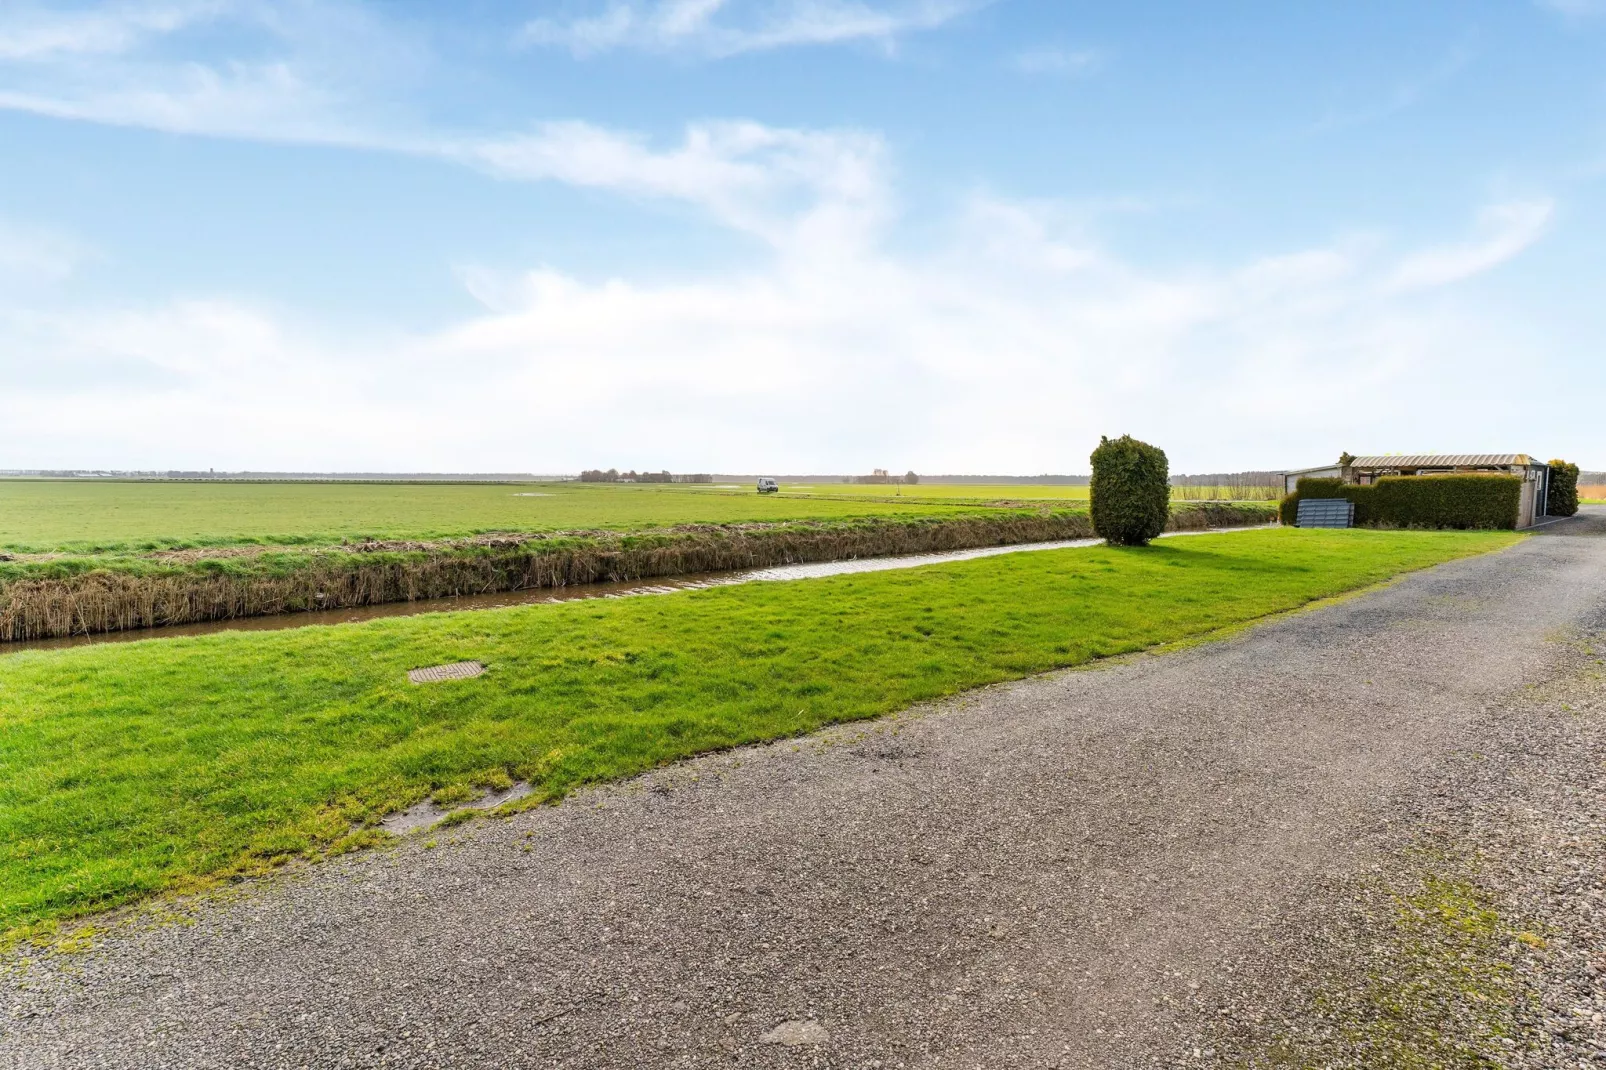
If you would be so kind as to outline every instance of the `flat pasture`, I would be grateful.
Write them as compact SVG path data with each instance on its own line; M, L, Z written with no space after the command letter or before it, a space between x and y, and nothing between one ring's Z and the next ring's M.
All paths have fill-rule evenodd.
M1084 503L1089 499L1089 487L1084 485L946 484L872 484L814 482L810 483L781 483L780 497L803 496L817 498L886 499L896 502L903 501L959 502L1036 501Z
M1024 484L944 484L923 482L916 484L860 484L813 482L781 484L780 495L856 499L860 498L909 503L968 502L978 504L1006 502L1043 502L1086 503L1091 496L1088 485ZM1280 496L1277 487L1173 486L1172 495L1174 501L1220 501L1243 500L1270 501Z
M749 486L734 490L691 484L491 484L117 481L105 480L0 480L0 550L102 552L246 544L283 545L335 543L342 540L450 538L496 531L625 530L699 523L734 523L901 515L946 515L975 508L971 504L938 500L882 501L848 496L759 495Z
M44 939L62 921L157 893L187 889L381 841L378 818L433 793L448 799L523 779L536 789L527 804L559 799L575 786L626 776L696 753L805 733L825 725L873 717L982 685L1202 636L1455 558L1506 547L1524 536L1507 533L1270 530L1170 539L1142 549L1084 548L1005 556L884 573L468 613L440 614L275 633L241 633L16 654L0 659L0 932ZM407 682L409 669L467 661L488 667L478 678L417 686Z

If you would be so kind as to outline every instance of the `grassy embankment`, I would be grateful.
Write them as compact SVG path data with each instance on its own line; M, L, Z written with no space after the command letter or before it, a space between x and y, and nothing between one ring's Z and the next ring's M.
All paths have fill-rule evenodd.
M528 778L546 800L584 783L626 776L684 756L877 715L976 686L1202 635L1447 560L1508 545L1521 536L1499 533L1277 530L1170 540L1137 550L1095 548L1014 555L903 571L704 590L652 598L558 604L262 634L239 633L0 657L0 929L15 935L130 900L374 841L378 817L438 790ZM415 687L404 680L410 668L469 659L486 662L489 673L475 680Z
M0 485L20 503L0 537L52 550L0 560L0 641L34 639L595 582L1086 537L1093 532L1085 509L964 502L935 503L741 496L686 487L557 485L536 493L508 487L409 485L55 483ZM1269 505L1196 503L1177 506L1173 525L1182 530L1270 521ZM348 532L410 532L412 538L332 542L337 521ZM419 534L442 531L469 533L497 518L499 534L425 539ZM253 545L252 524L283 533ZM349 495L352 512L343 518L330 511ZM559 525L581 521L590 529L563 531Z

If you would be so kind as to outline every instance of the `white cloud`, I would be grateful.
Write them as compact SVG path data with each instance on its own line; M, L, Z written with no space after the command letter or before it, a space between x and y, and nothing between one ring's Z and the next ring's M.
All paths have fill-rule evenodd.
M1016 54L1011 61L1014 69L1023 74L1037 76L1050 76L1066 78L1087 77L1097 72L1103 65L1103 57L1096 51L1089 49L1068 49L1060 47L1041 47L1027 50Z
M714 58L798 46L869 42L890 49L903 37L942 26L991 0L905 0L877 5L849 0L780 0L765 4L728 0L614 0L592 15L566 20L543 18L526 23L520 38L527 44L562 47L581 57L617 49L690 54Z
M1476 375L1521 347L1509 322L1458 302L1453 284L1507 261L1543 235L1554 206L1544 199L1488 207L1467 243L1387 255L1384 240L1364 235L1213 267L1153 271L1097 241L1072 208L978 196L923 253L901 252L888 234L899 210L883 140L865 131L782 129L749 122L696 122L668 144L581 122L545 123L515 134L452 137L376 112L374 86L405 79L415 58L407 44L350 12L299 5L243 13L275 43L237 61L176 61L145 45L180 28L147 20L125 34L33 35L29 62L3 68L0 107L190 133L354 144L451 159L512 181L546 181L690 205L764 245L761 266L655 283L625 277L587 283L556 266L509 274L468 266L459 274L488 310L434 333L403 335L374 324L348 334L236 297L192 293L146 308L22 301L0 288L0 451L20 467L68 465L546 470L614 463L708 470L728 467L1079 470L1099 433L1128 431L1184 447L1174 461L1190 469L1290 463L1330 455L1333 435L1353 448L1393 449L1392 428L1451 442L1470 421L1483 424L1479 443L1516 440L1502 379ZM893 41L925 19L933 26L963 8L789 4L743 22L736 4L621 5L588 47L656 48L713 55L819 40ZM67 278L84 255L47 234L0 230L0 270L46 280ZM206 413L206 445L173 434ZM1442 413L1420 403L1462 391Z
M1432 65L1397 82L1386 93L1364 104L1334 109L1313 125L1316 130L1323 131L1359 126L1385 119L1413 108L1455 79L1475 61L1478 54L1471 37L1459 41L1441 55Z
M1536 6L1549 10L1570 18L1583 18L1606 13L1606 0L1535 0Z
M426 52L390 23L380 21L363 7L338 0L275 5L261 0L196 0L190 3L142 3L131 1L68 11L35 9L0 16L0 108L62 118L185 134L391 148L408 123L387 109L412 73L428 64ZM227 34L211 41L212 53L184 43L183 31L201 25Z
M92 257L93 251L73 237L45 228L13 223L0 218L0 282L9 287L55 283L66 279L86 260Z
M1424 263L1442 250L1390 257L1383 239L1368 235L1213 269L1149 271L1099 244L1055 207L978 197L935 250L906 255L880 240L873 224L823 269L808 244L778 243L768 265L653 284L622 277L587 283L555 267L510 274L472 269L463 278L492 307L437 332L407 335L379 329L336 334L234 299L188 299L153 308L30 312L26 366L0 352L0 409L0 452L22 464L421 469L552 470L615 463L699 470L741 468L855 470L881 464L922 470L1079 471L1098 434L1130 431L1169 446L1179 469L1292 464L1324 456L1339 445L1391 448L1403 431L1449 443L1475 423L1482 441L1524 438L1498 369L1523 345L1510 323L1441 292L1430 303L1393 285L1401 265ZM628 141L647 177L637 187L607 164L586 178L648 195L691 196L669 162ZM206 446L176 442L170 430L207 413ZM741 193L774 181L760 172L721 180Z
M269 63L256 65L230 64L221 68L196 65L151 73L129 86L81 84L70 91L56 93L0 90L0 108L60 118L181 133L265 140L361 144L367 139L358 129L331 121L338 102L308 82L287 64Z
M581 122L546 123L528 135L462 143L439 149L447 155L511 179L556 181L636 196L673 198L700 206L721 223L780 246L850 250L882 221L886 212L882 141L877 136L849 131L810 131L783 129L750 122L706 122L689 126L680 145L657 152L640 139Z
M1479 237L1469 242L1424 250L1403 258L1390 279L1390 286L1399 290L1447 285L1491 269L1516 256L1539 239L1546 231L1554 211L1554 203L1549 199L1494 204L1483 209L1478 220Z
M215 17L227 8L221 0L199 0L188 3L121 3L70 11L48 10L29 4L10 6L0 13L0 60L36 62L70 57L120 54L151 38L168 34Z

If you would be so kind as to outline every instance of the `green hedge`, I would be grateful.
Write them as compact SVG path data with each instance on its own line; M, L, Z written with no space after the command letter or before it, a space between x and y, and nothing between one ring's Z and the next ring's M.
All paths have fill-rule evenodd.
M1344 498L1356 504L1356 526L1473 529L1515 529L1518 519L1522 480L1517 476L1494 474L1451 474L1419 476L1388 476L1369 486L1346 484L1337 479L1300 478L1295 493L1284 497L1279 511L1284 524L1293 524L1297 514L1297 502L1302 498Z
M1563 460L1554 459L1549 461L1550 471L1546 514L1552 516L1572 516L1577 513L1579 504L1578 487L1580 472L1579 466Z
M1357 526L1369 526L1377 522L1375 510L1375 487L1347 484L1336 478L1304 478L1298 480L1296 492L1285 497L1280 504L1281 523L1292 526L1297 518L1297 503L1302 498L1329 499L1346 499L1355 504L1355 516L1354 521Z

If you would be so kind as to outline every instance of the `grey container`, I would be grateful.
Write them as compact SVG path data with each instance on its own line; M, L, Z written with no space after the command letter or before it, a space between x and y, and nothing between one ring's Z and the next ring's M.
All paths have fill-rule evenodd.
M1303 528L1349 528L1353 526L1354 518L1354 503L1344 499L1301 499L1298 504L1295 526Z

